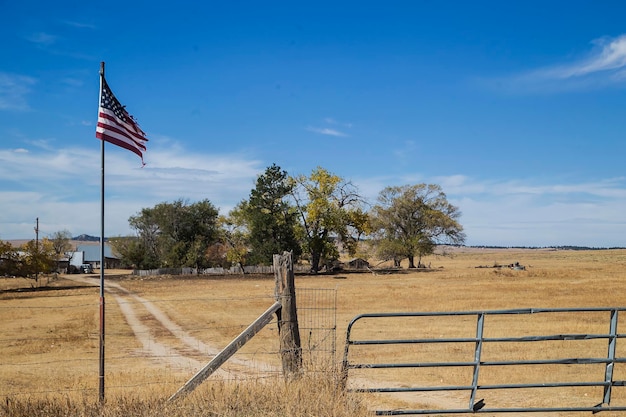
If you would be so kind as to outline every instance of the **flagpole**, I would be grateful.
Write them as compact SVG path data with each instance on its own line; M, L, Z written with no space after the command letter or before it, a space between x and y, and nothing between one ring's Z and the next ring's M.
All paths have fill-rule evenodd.
M105 342L105 299L104 295L105 245L105 140L130 151L141 157L143 167L143 153L146 149L145 143L148 139L135 120L119 102L107 86L104 76L105 62L100 63L100 86L98 116L98 123L96 129L96 138L101 139L101 225L100 248L100 331L99 384L99 396L102 404L105 399Z
M105 209L104 201L105 193L105 139L101 140L101 219L100 224L101 228L100 243L100 337L99 360L99 398L101 403L104 402L105 396L105 342L105 308L104 285L104 249L105 223L104 219ZM100 80L99 109L101 105L105 62L100 62Z

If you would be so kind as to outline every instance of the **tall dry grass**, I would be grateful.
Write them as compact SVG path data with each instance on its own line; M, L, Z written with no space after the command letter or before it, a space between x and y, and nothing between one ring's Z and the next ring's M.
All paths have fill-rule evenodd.
M285 384L278 378L244 379L240 368L234 367L228 380L210 380L184 401L171 404L164 401L192 375L189 371L168 365L164 359L146 356L112 294L107 294L107 403L102 409L97 401L98 347L98 287L83 286L60 279L49 284L61 288L54 291L0 292L0 414L10 416L32 415L103 416L136 415L221 415L295 415L364 415L363 401L372 404L380 401L336 391L332 380L310 376L292 384ZM423 260L431 269L390 274L346 273L328 276L296 276L296 288L333 288L337 290L337 362L342 351L347 324L356 314L378 312L481 310L539 307L602 307L626 305L626 251L456 250L451 257L434 256ZM161 277L153 279L115 278L123 287L156 305L193 337L220 348L224 346L273 303L274 282L272 277L216 278L182 277ZM243 348L237 357L280 366L276 326L273 322ZM362 352L363 360L384 361L385 355L401 360L420 355L425 358L464 357L472 348L440 346L399 352L381 351ZM443 378L466 379L466 370L452 369L450 374L398 372L378 376L380 383L409 384L417 379L426 384L439 384ZM381 334L419 329L425 332L444 331L460 323L438 323L388 322L380 330ZM591 317L588 323L564 317L556 323L544 323L544 331L564 328L563 332L592 331L600 319ZM528 322L504 320L492 328L494 332L524 332ZM415 401L427 404L426 400L393 398L392 405L415 407ZM515 262L528 266L524 272L491 267ZM19 286L29 289L29 282L0 280L0 289ZM521 352L509 346L489 353L492 358ZM170 334L161 329L153 337L183 346ZM572 344L561 347L567 355L576 356L578 347ZM139 314L147 315L138 301L124 296L124 302L136 304ZM530 357L551 351L545 347L523 353ZM206 362L207 357L188 351L197 361ZM439 398L439 403L454 402L457 398ZM475 330L475 323L467 322L470 336ZM516 381L531 371L509 377ZM619 376L626 374L625 368L615 368ZM495 380L502 375L487 375ZM572 396L586 393L568 393Z
M205 417L209 416L232 417L280 417L289 416L298 417L321 416L350 417L368 416L372 414L360 399L339 389L335 381L312 374L298 380L287 382L278 379L272 380L255 380L238 383L234 382L216 382L201 387L189 397L173 403L166 401L167 393L159 390L133 392L114 396L102 404L90 398L40 398L34 399L24 398L18 399L6 398L0 405L0 416L54 417L120 417L124 416L147 417Z

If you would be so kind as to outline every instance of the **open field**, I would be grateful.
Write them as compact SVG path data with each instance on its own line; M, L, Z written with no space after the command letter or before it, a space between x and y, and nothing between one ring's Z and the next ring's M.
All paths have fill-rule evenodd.
M433 256L421 261L432 268L391 274L355 273L296 277L296 289L337 289L337 361L341 360L346 327L352 318L360 313L513 309L517 308L626 307L626 250L569 251L503 249L454 249L452 257ZM273 303L274 277L162 277L151 279L134 279L113 271L107 271L111 285L106 294L107 400L137 396L162 400L175 392L197 370ZM85 276L63 277L47 285L58 289L35 291L27 280L0 279L0 289L9 290L21 287L29 291L3 291L0 295L0 397L20 401L36 398L84 401L97 398L99 301L97 274L85 280ZM280 379L280 359L275 321L252 340L222 370L203 385L204 396L221 388L224 381L237 384L242 381L274 381ZM438 384L441 377L466 378L462 371L457 369L446 375L404 372L382 373L376 376L376 385L410 384L418 377L423 384ZM433 401L454 407L465 402L456 397L418 399L397 396L387 399L395 407L431 407ZM597 390L579 389L555 396L554 401L576 401L588 395L598 399ZM377 362L385 355L402 359L401 352L389 348L385 351L362 351L362 360ZM494 325L494 332L523 331L525 322L505 320ZM586 329L587 324L564 318L550 330L562 325L568 331ZM427 347L416 354L452 356L458 353L451 346L429 351ZM383 331L391 334L405 330L406 322L389 322ZM422 324L413 326L433 332L459 323ZM516 262L526 266L524 272L492 267ZM613 391L617 404L626 404L624 389ZM575 357L577 346L568 344L565 356ZM624 369L616 369L616 379L626 379ZM593 329L600 318L591 317L589 326ZM350 405L351 415L358 415L358 406ZM475 332L475 322L466 324L470 333ZM369 402L382 400L361 396ZM368 373L354 378L372 378ZM529 402L544 400L530 396ZM540 352L528 351L530 358ZM606 344L598 347L606 354Z

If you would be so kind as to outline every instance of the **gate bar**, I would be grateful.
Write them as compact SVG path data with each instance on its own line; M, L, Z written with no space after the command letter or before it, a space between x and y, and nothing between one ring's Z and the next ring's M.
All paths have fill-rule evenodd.
M610 327L610 334L607 358L612 362L607 362L606 366L605 375L605 382L609 382L612 381L613 375L615 357L616 347L616 337L618 321L618 310L611 310ZM612 388L611 384L607 384L604 389L603 404L611 405L610 404Z
M483 341L484 318L484 314L479 314L477 321L476 339L476 344L474 358L474 368L472 384L472 389L470 397L469 408L473 408L475 404L475 399L478 388L478 383L479 373L481 362L482 345Z
M354 369L413 368L440 367L473 367L473 376L471 385L451 386L410 387L394 388L390 387L349 389L353 392L376 392L381 393L404 392L471 391L469 407L460 409L412 410L378 410L377 415L457 414L474 413L514 413L537 412L588 412L597 413L603 411L626 411L626 405L610 406L612 386L626 386L626 380L613 380L615 363L626 363L626 356L616 357L617 349L617 339L626 338L626 334L618 333L618 311L626 311L626 307L591 307L589 308L539 308L481 311L438 312L382 313L361 314L353 318L347 327L343 363L343 384L347 386L348 370ZM610 328L608 334L566 334L484 338L485 315L492 315L554 313L586 313L610 313ZM351 334L354 324L361 319L451 316L473 316L477 316L476 337L423 339L351 340ZM350 345L426 344L425 343L439 344L444 343L475 343L474 360L461 362L368 363L349 363ZM520 407L507 408L485 407L487 400L476 402L478 391L532 388L560 388L563 387L604 387L603 402L592 406ZM608 351L606 357L576 357L549 359L484 361L480 359L486 342L502 342L584 341L594 339L608 339ZM553 365L575 365L606 364L604 379L582 382L573 381L541 382L489 385L479 385L480 367L489 366Z

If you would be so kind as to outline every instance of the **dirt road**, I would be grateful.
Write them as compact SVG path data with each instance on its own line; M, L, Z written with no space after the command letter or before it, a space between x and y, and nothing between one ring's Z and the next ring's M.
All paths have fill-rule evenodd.
M187 372L192 375L219 353L221 348L199 340L188 333L152 302L128 290L118 283L105 280L105 292L113 296L136 338L142 345L141 356L157 358L161 367L165 364ZM221 377L234 376L240 377L247 376L260 376L264 374L280 372L277 368L264 363L233 357L220 369L214 374ZM79 282L91 284L99 284L99 278L92 276L68 275L64 278ZM159 336L164 334L172 335L177 343L172 343Z

